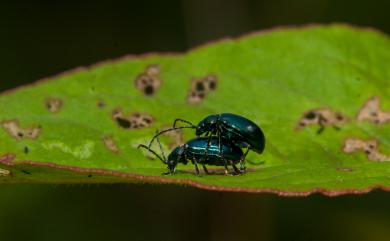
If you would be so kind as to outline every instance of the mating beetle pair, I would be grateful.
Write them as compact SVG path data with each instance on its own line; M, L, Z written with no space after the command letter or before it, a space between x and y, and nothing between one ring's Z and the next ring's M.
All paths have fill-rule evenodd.
M140 145L138 146L148 150L157 156L164 163L168 165L169 172L165 174L173 174L178 163L187 164L189 159L195 166L196 174L199 174L198 164L202 165L205 172L208 173L206 165L224 166L226 175L229 173L228 165L232 166L234 170L233 174L241 173L235 165L239 162L241 171L245 170L244 161L250 149L260 154L263 152L265 145L265 138L261 129L253 122L241 116L228 113L223 114L211 115L203 119L197 126L188 121L180 119L176 119L172 128L159 132L153 137L148 146ZM152 142L160 135L165 132L184 128L191 128L196 129L196 134L198 138L191 140L185 144L175 148L166 159L164 153L162 158L157 153L150 149ZM182 122L187 124L187 126L176 127L177 122ZM247 148L245 154L240 148Z

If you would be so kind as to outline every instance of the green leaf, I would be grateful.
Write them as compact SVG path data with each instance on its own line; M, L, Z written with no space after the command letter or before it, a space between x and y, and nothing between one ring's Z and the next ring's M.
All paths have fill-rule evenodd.
M321 192L328 195L366 192L374 188L390 188L390 143L390 126L388 117L390 108L390 42L388 37L375 31L340 25L332 25L270 31L250 35L236 40L225 40L195 49L185 54L154 54L104 62L88 68L82 68L4 93L0 96L0 120L3 126L0 130L0 180L4 183L68 183L151 182L188 184L205 189L256 192L272 192L284 195L306 195L313 192ZM240 176L224 176L221 167L209 167L214 174L197 176L193 175L193 165L178 165L178 174L170 176L161 176L167 167L158 160L152 160L146 152L136 149L137 145L149 141L156 130L171 125L176 117L196 123L209 114L232 112L247 117L260 125L266 136L266 148L262 156L251 151L247 158L248 171ZM189 103L188 97L197 80L216 81L217 89L208 91L203 99L196 97L189 99L198 103ZM180 143L180 135L163 138L164 148ZM185 130L184 139L194 138L194 130ZM361 119L356 118L362 108ZM151 95L146 97L141 88ZM318 132L321 124L325 130ZM137 125L136 130L127 127ZM138 118L134 113L142 113Z

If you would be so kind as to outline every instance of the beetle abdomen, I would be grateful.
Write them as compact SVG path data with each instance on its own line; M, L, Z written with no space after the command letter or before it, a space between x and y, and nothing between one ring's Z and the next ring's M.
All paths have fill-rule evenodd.
M229 113L220 114L220 119L219 117L220 125L225 130L221 132L222 137L237 144L238 146L243 147L248 147L258 153L262 153L265 147L265 139L264 134L260 128L260 127L250 120L238 115L233 114Z
M193 139L186 143L186 151L188 159L195 159L198 163L211 165L222 166L224 165L224 160L229 161L235 163L239 162L243 154L242 150L239 147L232 143L224 141L223 140L221 144L222 152L220 151L219 146L219 141L217 137L211 137L210 142L209 148L207 152L207 159L205 153L207 149L208 145L209 138L205 137L200 138ZM223 151L223 159L222 157L222 153Z

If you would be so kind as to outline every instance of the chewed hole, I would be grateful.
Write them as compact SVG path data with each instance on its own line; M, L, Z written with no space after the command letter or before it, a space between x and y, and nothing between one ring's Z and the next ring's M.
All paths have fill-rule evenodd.
M28 128L24 128L20 127L19 122L16 120L11 120L9 121L4 121L1 123L3 128L13 137L18 140L24 139L26 138L31 139L35 139L39 137L41 130L41 126L36 126Z
M151 115L144 113L135 113L125 116L123 114L119 109L113 111L113 118L117 123L119 126L125 129L135 129L146 128L153 124L154 120L154 119Z
M61 99L57 98L47 98L45 101L45 105L48 111L54 113L56 113L60 111L63 105L63 101Z
M342 149L344 153L352 153L360 151L363 151L367 156L369 160L382 162L383 161L390 161L390 156L387 155L379 152L378 147L379 143L376 139L368 140L364 140L356 138L349 138L344 141L343 149L342 147Z
M300 119L297 123L296 128L299 129L311 125L318 125L320 126L319 133L320 133L324 130L325 126L333 126L335 130L340 130L340 125L346 123L348 120L342 113L336 112L332 110L329 108L319 108L315 109L309 110L307 112L303 113L301 118Z
M196 91L204 91L205 89L205 87L203 83L201 82L197 82L196 85Z
M310 120L316 118L317 116L315 112L310 112L312 111L308 112L305 116L305 118Z
M207 97L208 94L216 89L217 79L218 78L214 75L208 75L202 78L193 78L191 81L191 87L187 95L187 101L191 104L196 104L201 103L203 99Z
M211 90L215 90L216 88L216 82L212 81L210 82L209 83L209 89Z
M144 90L145 95L152 95L154 92L154 87L150 85L149 85L145 87Z
M217 81L217 77L214 75L209 75L204 78L201 80L205 83L207 87L207 91L209 92L210 91L214 91L216 89Z
M381 110L380 105L380 101L379 97L372 97L364 103L363 107L359 110L359 112L357 116L357 120L361 121L365 121L366 120L376 124L383 124L389 122L390 122L390 111L385 111Z
M126 119L120 118L116 118L116 120L119 126L121 126L123 128L127 129L132 127L132 125L130 121Z
M147 96L151 96L155 94L156 92L160 87L162 83L161 79L159 77L160 73L160 69L158 65L150 65L136 78L135 83L136 88L140 90L143 94Z

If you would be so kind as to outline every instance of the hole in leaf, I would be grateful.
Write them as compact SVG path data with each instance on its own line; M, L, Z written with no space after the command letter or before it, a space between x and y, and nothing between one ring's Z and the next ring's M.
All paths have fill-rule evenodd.
M344 115L338 112L335 112L328 108L316 108L318 109L313 109L308 111L304 113L300 119L297 124L296 129L301 129L307 126L312 125L317 125L321 126L317 133L321 133L324 130L325 126L333 126L335 129L340 130L339 126L347 122L348 120Z
M206 91L209 92L214 91L216 89L217 83L217 79L216 75L208 75L202 79L203 82L206 87Z
M117 109L113 111L113 118L117 123L119 126L125 129L135 129L146 128L153 124L155 120L152 116L146 113L135 113L125 116L122 112L121 110Z
M372 97L364 103L363 107L359 110L359 112L357 116L357 120L362 121L366 120L376 124L383 124L389 122L390 122L390 112L382 111L380 108L380 101L379 97Z
M342 147L342 149L344 153L352 153L360 151L363 151L367 156L369 160L376 161L390 161L390 156L380 153L378 149L379 142L375 139L368 140L364 140L356 138L349 138L344 141L343 149Z
M152 95L154 92L154 87L150 85L147 85L144 89L145 96L146 95Z
M197 90L195 91L204 91L205 89L205 87L203 83L201 82L197 82L196 85L195 89Z
M63 105L63 101L61 99L57 98L47 98L45 102L46 107L49 112L56 113L60 111Z
M309 111L305 116L306 119L311 120L317 117L317 114L315 112Z
M187 99L188 103L193 104L197 104L201 102L208 94L216 89L217 81L217 77L214 75L208 75L202 78L193 78L191 81L191 87L187 95Z
M41 127L40 126L36 126L28 128L23 128L19 126L19 122L16 120L12 120L8 121L3 121L2 124L3 128L13 137L18 140L24 139L26 138L30 139L34 139L38 138L41 131Z
M144 71L143 73L142 73L136 78L135 83L136 88L140 90L143 94L147 96L151 96L155 94L156 92L160 87L162 83L162 82L159 76L160 74L160 69L158 65L149 65Z
M132 125L130 121L126 119L119 117L117 118L116 119L116 120L118 124L119 125L123 128L127 129L132 127Z

